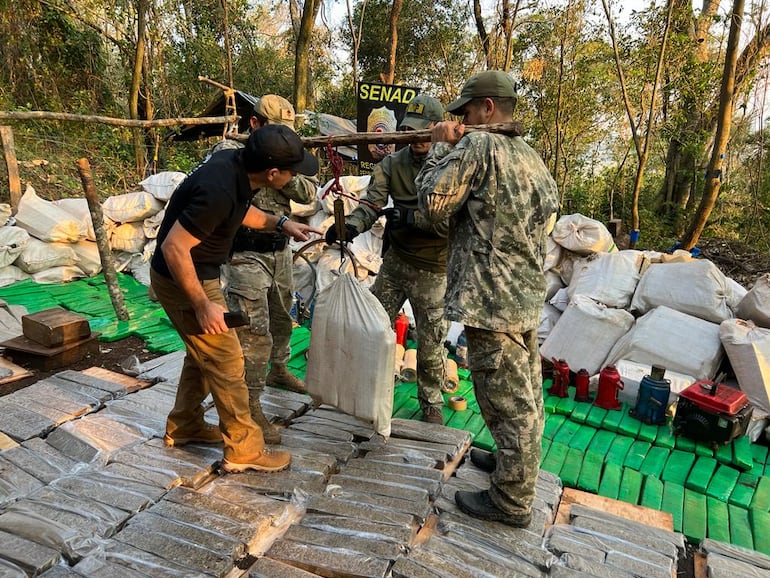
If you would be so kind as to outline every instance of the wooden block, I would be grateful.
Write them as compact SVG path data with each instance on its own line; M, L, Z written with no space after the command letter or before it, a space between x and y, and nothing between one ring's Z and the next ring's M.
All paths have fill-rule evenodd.
M88 354L97 354L99 350L98 339L99 333L93 333L85 339L56 347L46 347L22 335L0 343L1 346L6 348L6 355L12 357L15 362L28 364L37 369L48 371L67 366L80 360Z
M0 384L10 383L28 377L32 376L32 373L28 370L16 364L5 358L0 356L0 368L3 370L9 370L10 374L0 379Z
M673 529L673 520L671 514L636 505L623 502L569 488L564 488L554 524L569 524L569 512L571 504L579 504L654 527L670 531Z
M82 340L90 336L91 332L88 320L84 317L61 308L52 308L32 314L25 315L21 317L23 335L29 339L47 347L57 347L65 344Z

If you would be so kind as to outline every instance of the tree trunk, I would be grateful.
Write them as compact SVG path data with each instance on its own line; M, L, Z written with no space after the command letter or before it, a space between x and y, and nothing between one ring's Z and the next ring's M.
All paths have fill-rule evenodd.
M744 10L744 0L734 0L731 18L731 23L726 52L724 70L720 93L719 110L715 140L705 181L704 192L694 218L681 242L682 248L689 250L694 247L705 227L716 202L721 185L725 154L730 133L735 93L736 72L739 42Z
M117 277L112 253L104 226L103 221L102 207L95 187L91 171L90 164L86 158L81 158L76 162L93 224L104 276L113 307L119 320L128 321L129 317Z
M136 4L137 14L137 34L129 99L129 117L139 121L139 103L142 80L142 74L145 52L147 4L148 0L137 0ZM143 135L141 129L134 129L132 133L134 146L136 167L138 174L143 174L147 161Z
M484 54L488 69L493 68L492 63L492 58L490 52L490 41L488 32L486 31L481 8L481 0L473 0L473 9L474 19L480 43Z
M403 3L403 0L393 0L392 8L390 13L389 22L389 34L390 38L389 47L389 55L387 64L387 68L381 75L381 79L384 84L394 84L397 55L398 39L398 22Z
M294 106L298 113L303 113L308 107L312 87L309 60L309 49L316 17L321 4L320 0L305 0L302 13L299 31L297 38L295 56L294 85Z

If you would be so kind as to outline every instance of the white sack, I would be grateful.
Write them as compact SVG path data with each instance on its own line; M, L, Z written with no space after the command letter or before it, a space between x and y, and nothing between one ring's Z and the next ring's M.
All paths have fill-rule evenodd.
M143 255L139 254L134 254L128 266L128 270L129 270L134 279L146 286L150 287L150 263L144 260Z
M740 303L747 294L748 290L735 280L729 277L725 277L727 293L727 304L733 314L733 318L737 316L736 312L737 312Z
M309 217L314 215L319 209L318 199L313 199L310 203L304 204L290 200L290 213L292 217Z
M640 271L643 267L644 257L641 252L632 250L626 250L613 253L597 253L587 258L575 262L571 281L567 291L571 300L577 295L583 295L609 307L626 309L630 304L641 275Z
M641 277L630 306L631 310L644 314L658 306L665 306L702 319L716 323L732 317L732 313L728 305L728 290L725 276L710 260L692 260L694 261L652 264Z
M32 279L37 283L42 284L54 284L63 283L82 278L86 276L77 266L71 265L73 266L65 266L55 267L41 271L32 275Z
M76 264L78 259L76 254L72 248L70 243L47 243L30 236L28 243L15 261L14 264L27 273L34 274L49 268L64 266L72 266Z
M114 251L121 251L131 253L141 253L147 239L144 233L143 222L132 222L130 223L123 223L112 230L109 240L110 246Z
M87 229L84 223L65 210L51 202L38 197L33 188L29 184L19 203L18 211L15 217L17 225L23 228L35 238L48 242L76 242L86 237Z
M8 225L12 215L12 210L10 204L6 203L0 203L0 226Z
M565 286L568 286L571 282L574 270L584 258L577 254L563 249L559 267L551 270L558 272Z
M549 270L545 272L546 288L545 302L549 302L556 294L560 289L564 288L564 285L560 276L554 271Z
M639 385L644 377L651 374L651 364L644 364L622 359L614 364L621 376L624 384L624 389L618 392L618 399L634 407L637 401ZM690 386L697 380L691 376L672 371L667 368L664 377L670 381L671 392L668 399L668 404L673 403L678 398L678 393Z
M25 248L29 241L30 237L28 232L24 228L13 226L4 226L0 228L0 267L4 267L12 264Z
M84 198L68 198L55 201L52 203L63 209L79 221L82 222L86 229L86 239L92 241L96 241L96 235L87 200ZM108 236L112 228L116 227L116 223L103 214L103 226L105 231Z
M552 269L557 269L560 265L564 251L560 244L555 242L551 236L546 237L546 254L544 262L544 271L548 271Z
M375 431L384 437L389 437L393 400L393 379L395 363L395 335L388 316L380 302L351 275L345 274L318 295L313 317L306 375L306 383L309 392L320 396L323 401L359 418L373 422Z
M557 222L551 235L554 241L565 248L581 255L586 255L596 252L609 252L617 250L612 237L605 225L600 222L580 214L563 215Z
M178 186L186 177L185 173L172 171L164 171L148 177L139 183L145 191L149 193L155 198L164 203L169 200L172 194Z
M742 319L751 321L761 327L770 328L770 273L766 273L758 278L754 284L744 297L739 303L736 312L736 316Z
M549 335L561 316L562 312L557 309L548 303L545 303L541 315L540 324L537 330L538 342L541 345Z
M347 273L355 277L355 271L352 260L346 252L344 259L341 263L341 254L338 245L331 246L333 247L326 246L315 263L316 275L316 286L319 293L333 283L341 276ZM367 287L373 284L373 278L368 275L368 270L364 267L359 266L357 269L357 277L360 282L364 283Z
M598 373L604 365L608 354L616 343L634 325L634 317L626 310L609 308L586 297L577 295L561 316L540 348L541 355L547 359L564 359L574 372L584 367L591 375Z
M14 265L9 265L0 267L0 287L4 287L25 279L29 279L30 275Z
M96 275L102 270L101 257L96 242L87 240L76 243L70 245L77 257L76 265L89 277Z
M383 260L381 256L383 242L381 236L377 236L375 229L370 229L355 237L352 243L347 244L356 259L359 269L364 268L368 271L374 274L378 274Z
M565 311L569 305L570 301L567 287L562 287L564 288L559 289L548 302L551 305L561 312Z
M621 338L611 350L605 364L613 364L622 359L650 365L660 365L672 371L692 376L698 379L713 379L720 366L724 353L719 336L719 325L675 310L665 306L659 306L637 320L634 328Z
M164 208L165 203L158 200L151 194L145 191L140 191L111 196L102 203L102 209L105 216L118 223L133 223L141 221L156 214Z
M349 215L359 204L357 200L361 198L366 190L371 177L370 175L358 176L349 175L340 177L340 182L344 193L355 198L338 197L332 193L327 194L327 192L334 182L333 179L327 182L322 188L318 196L319 202L328 215L333 215L333 203L336 198L341 198L344 204L344 211L345 215Z
M144 234L147 239L156 239L165 214L165 208L152 216L143 221L143 230Z
M736 319L729 319L720 324L719 332L720 338L728 357L740 388L746 395L749 401L765 414L770 413L770 329L758 327L753 322Z

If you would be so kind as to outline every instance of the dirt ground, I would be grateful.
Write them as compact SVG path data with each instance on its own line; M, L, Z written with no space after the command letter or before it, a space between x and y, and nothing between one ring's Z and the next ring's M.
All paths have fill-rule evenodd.
M70 370L79 371L94 367L99 367L120 373L126 373L121 366L134 355L141 363L159 356L159 354L148 352L142 339L135 337L129 337L115 342L99 342L99 353L86 355L83 359L66 367L48 371L37 370L28 364L13 362L32 372L32 376L0 385L0 396L6 395L66 369Z
M739 241L720 239L704 239L700 239L697 246L701 249L702 257L711 260L727 276L733 279L748 289L752 287L757 278L766 273L770 273L770 253L759 251L755 248Z

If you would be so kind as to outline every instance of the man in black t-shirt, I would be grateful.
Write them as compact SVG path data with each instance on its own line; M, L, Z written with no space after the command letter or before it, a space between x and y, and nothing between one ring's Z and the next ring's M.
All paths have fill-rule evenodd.
M274 125L253 133L244 149L223 151L197 167L180 185L170 199L158 234L157 247L151 262L151 282L158 299L187 347L174 407L168 416L165 439L167 445L177 446L189 443L224 443L223 467L228 473L247 470L278 471L286 468L292 459L288 452L270 452L265 449L261 430L251 418L244 372L244 358L236 333L227 326L223 315L226 309L219 282L220 266L227 260L235 233L241 225L260 230L272 230L301 241L308 240L307 232L321 232L282 216L270 215L250 205L253 191L261 187L281 188L296 174L314 175L318 169L317 159L305 151L301 140L289 127ZM219 428L205 422L201 403L210 392L220 419Z

